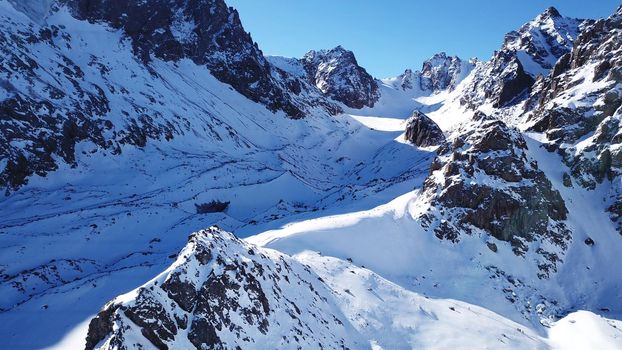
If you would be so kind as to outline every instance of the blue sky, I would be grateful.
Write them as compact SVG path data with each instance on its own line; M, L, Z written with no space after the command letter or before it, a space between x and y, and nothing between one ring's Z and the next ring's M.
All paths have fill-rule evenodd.
M516 29L550 6L554 6L565 16L585 18L599 18L609 16L622 2L611 0L442 0L225 0L229 5L238 9L245 28L266 54L299 57L311 49L329 48L340 45L355 52L358 62L373 75L380 78L398 75L406 68L419 69L423 60L440 51L465 58L474 57L487 60L500 45L506 32Z

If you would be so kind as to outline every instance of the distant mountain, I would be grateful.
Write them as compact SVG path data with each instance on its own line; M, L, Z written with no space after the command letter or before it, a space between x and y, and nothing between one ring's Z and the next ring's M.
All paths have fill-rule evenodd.
M464 61L456 56L447 56L447 53L442 52L436 54L424 62L420 71L413 71L408 69L401 75L397 77L383 80L388 83L403 90L417 90L428 93L428 94L445 90L453 91L456 87L472 70L475 66L476 60Z
M329 50L310 51L303 56L301 60L311 82L321 91L335 100L343 103L347 106L353 108L372 107L378 98L378 88L372 76L367 73L365 69L359 66L353 53L339 46Z
M481 64L476 68L468 85L464 87L461 103L472 108L486 104L491 104L495 107L501 107L513 105L527 98L537 77L541 75L547 75L559 58L570 51L575 40L581 31L594 21L563 17L556 9L551 7L523 26L518 30L506 34L503 44L499 50L495 52L490 60Z

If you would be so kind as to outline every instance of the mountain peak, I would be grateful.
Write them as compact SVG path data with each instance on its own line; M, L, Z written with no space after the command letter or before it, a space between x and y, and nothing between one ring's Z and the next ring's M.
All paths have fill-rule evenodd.
M374 79L364 68L359 66L355 56L353 52L345 49L340 45L336 47L328 50L310 51L303 56L301 60L311 82L321 91L335 100L343 103L349 107L358 109L367 106L371 107L378 100L378 87Z
M351 61L355 64L357 64L356 58L353 52L344 48L343 46L339 45L331 49L311 50L303 56L303 60L314 59L324 59L322 60L331 59L341 59Z
M562 17L560 13L555 7L551 6L552 7L549 7L539 16L544 17Z
M266 348L310 348L319 345L323 348L357 348L356 341L352 341L354 331L331 298L331 291L325 283L307 267L285 255L250 245L232 234L214 227L190 235L188 242L170 268L143 286L110 302L90 323L86 349L111 349L131 339L138 339L143 347L164 349L175 348L242 348L260 344ZM277 338L274 333L284 335Z
M464 61L457 56L448 56L446 52L440 52L423 62L421 73L422 81L422 88L426 90L437 91L448 89L453 90L461 80L469 74L475 65L468 61Z

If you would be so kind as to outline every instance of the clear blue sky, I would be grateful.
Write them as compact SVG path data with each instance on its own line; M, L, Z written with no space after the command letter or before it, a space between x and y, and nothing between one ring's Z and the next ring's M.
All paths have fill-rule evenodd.
M423 60L437 52L442 51L465 58L474 57L487 60L500 45L506 32L516 29L550 6L554 6L565 16L584 18L599 18L606 17L615 11L622 1L607 0L290 0L225 0L229 5L238 9L243 23L265 54L299 57L311 49L329 48L340 45L354 52L360 64L376 77L382 78L400 74L406 68L419 69Z

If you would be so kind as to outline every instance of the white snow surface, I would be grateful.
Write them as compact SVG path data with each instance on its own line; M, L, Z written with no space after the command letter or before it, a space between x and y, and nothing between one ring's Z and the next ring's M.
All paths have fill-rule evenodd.
M72 44L81 49L63 51L83 67L93 54L112 68L109 82L92 81L130 90L136 96L158 92L161 104L152 107L166 115L181 114L189 119L189 132L169 142L150 140L145 148L123 147L121 155L111 157L87 142L79 145L77 168L65 166L45 177L33 177L28 185L0 201L0 273L6 277L0 285L0 336L8 348L82 348L89 320L110 299L131 302L131 291L167 271L175 261L170 257L183 247L188 233L216 224L231 230L274 255L283 253L308 266L330 286L334 305L350 323L353 337L365 339L373 349L622 349L622 280L619 255L622 240L604 211L604 199L610 189L606 183L593 191L561 186L564 169L558 157L540 147L544 140L541 134L525 134L531 156L565 199L574 236L559 274L549 280L536 279L536 266L512 253L509 243L497 241L497 254L485 247L490 237L467 236L458 244L438 240L414 219L422 209L418 190L426 176L434 153L402 142L403 122L416 108L429 115L448 135L473 114L458 103L462 87L475 77L471 73L452 91L434 92L399 88L408 75L379 81L381 98L375 106L332 117L318 111L297 122L250 101L213 77L207 70L188 61L173 63L154 60L152 66L162 77L157 81L132 57L131 48L121 40L121 34L105 26L75 21L65 11L46 17L50 2L28 1L16 5L28 18L14 11L15 0L0 0L0 14L28 26L42 22L65 25L72 34ZM491 278L490 266L503 266L505 273L521 281L522 286L511 293L534 309L550 307L572 312L560 319L541 319L517 307L502 291L509 287L508 280ZM231 202L227 212L197 215L195 205L216 199ZM267 61L296 77L305 75L298 61L270 56ZM192 24L179 19L176 33L191 38ZM118 115L130 102L121 96L110 102ZM518 57L533 75L544 73L529 62L522 54ZM42 57L54 57L48 46L36 47ZM542 294L558 305L535 304ZM592 248L582 242L588 235L598 243ZM53 80L42 67L41 78ZM579 84L576 93L589 89ZM522 129L519 119L512 124Z

